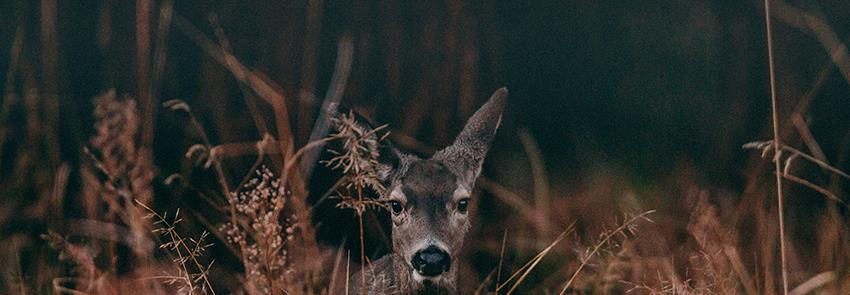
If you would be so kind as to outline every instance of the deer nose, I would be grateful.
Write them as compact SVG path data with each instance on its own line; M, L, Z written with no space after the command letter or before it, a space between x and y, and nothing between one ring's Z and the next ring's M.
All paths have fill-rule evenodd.
M449 270L450 264L451 262L448 253L434 246L431 246L418 252L413 256L412 265L419 274L430 277L437 276Z

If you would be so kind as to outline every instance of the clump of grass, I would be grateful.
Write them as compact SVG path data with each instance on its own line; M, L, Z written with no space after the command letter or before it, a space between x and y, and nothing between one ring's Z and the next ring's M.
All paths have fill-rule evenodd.
M150 255L151 245L144 242L151 226L144 218L146 214L144 210L135 206L135 200L146 204L154 198L151 184L156 173L152 160L152 153L148 148L138 146L137 141L140 122L135 100L128 97L119 100L114 90L110 90L95 99L95 135L90 142L90 148L84 149L89 157L89 168L83 170L84 187L83 204L89 218L118 223L128 227L132 236L129 240L131 248L137 257L146 257Z
M208 246L206 230L196 239L182 237L177 230L178 224L188 227L177 210L173 217L158 214L144 204L153 204L153 179L156 174L151 150L138 140L138 128L153 130L152 121L141 127L135 100L117 97L111 90L96 101L96 134L85 149L89 159L83 172L83 217L68 222L67 236L51 231L42 237L60 253L60 259L74 265L71 277L58 277L52 282L56 293L168 293L162 282L176 285L179 293L213 293L208 276L211 265L199 263ZM620 277L625 285L633 285L630 293L671 294L756 294L775 291L772 257L762 257L765 271L759 274L758 261L748 270L739 254L751 249L741 246L734 229L720 219L720 209L707 201L707 194L700 192L687 224L690 244L680 245L689 258L672 262L673 255L661 257L664 263L656 263L653 257L643 257L632 248L635 233L628 227L622 230L623 239L617 239L617 229L603 232L592 245L579 252L575 263L550 274L558 282L528 290L562 287L567 290L586 282L592 292L612 292L609 285ZM225 224L208 228L236 247L246 273L226 272L228 276L241 277L245 283L233 291L254 294L278 293L292 290L289 286L302 283L301 278L292 278L288 274L306 266L294 263L288 248L299 220L288 209L287 199L298 201L300 196L291 197L289 190L287 168L278 177L265 167L253 166L243 182L229 189L229 178L222 173L220 160L226 156L226 144L212 146L204 134L204 143L189 148L188 157L200 160L205 168L215 167L225 196L234 210L224 214ZM366 189L381 192L385 189L379 179L383 172L377 160L382 138L375 132L357 124L350 113L336 119L338 130L331 138L343 141L344 147L327 165L347 173L336 192L341 207L355 210L361 217L361 250L363 246L362 214L365 210L383 208L381 203L365 196ZM775 155L776 189L781 192L784 180L806 186L845 206L838 189L828 189L789 171L796 159L805 159L846 180L850 176L830 165L813 151L810 156L781 141L778 128L773 56L770 61L774 140L749 146ZM817 228L823 271L798 285L792 293L811 291L832 282L847 288L846 264L840 263L849 256L840 247L846 243L845 211L836 206L831 216L823 216ZM53 128L57 126L57 99L40 99L35 89L20 98L26 102L28 122L26 148L48 151L42 153L34 152L15 161L15 170L29 170L44 155L52 162L62 161ZM261 75L241 65L223 44L218 54L212 54L239 79L245 93L252 90L271 103L278 114L286 111L285 99ZM545 178L535 177L533 206L520 206L532 225L540 223L537 239L548 241L547 224L558 218L549 206L561 200L549 198ZM554 246L564 239L561 235L504 284L516 293L532 281L531 272L545 272L542 260L556 253ZM259 128L264 138L256 164L263 161L262 151L290 155L286 143L291 144L287 116L277 116L279 138L273 138L265 128ZM783 291L788 292L787 273L799 277L805 271L791 263L786 267L786 255L793 258L793 247L780 246ZM42 174L15 173L7 180L30 179L38 189L53 187L61 199L64 181L58 181L51 187ZM785 236L781 195L777 198L779 224L773 218L755 221L780 225L779 237L771 240L796 241ZM151 231L164 240L159 246L172 260L160 261L155 254ZM846 76L846 64L838 62L842 54L829 54ZM533 235L511 234L513 241L533 240ZM4 128L0 132L0 146L5 146L10 133ZM807 23L823 27L825 23L806 15ZM656 275L657 281L639 280L640 275ZM284 156L288 168L297 156ZM501 257L495 283L501 282ZM173 109L189 107L171 100ZM513 204L525 204L522 196L517 195ZM10 92L3 103L16 100ZM499 256L504 258L505 234ZM23 30L19 29L15 40L23 39ZM16 208L3 211L0 215L13 214ZM747 218L749 212L741 210L737 215ZM759 275L766 280L759 291ZM414 117L426 113L420 106ZM534 172L545 171L538 162ZM267 144L266 137L269 143L282 143L278 148ZM758 229L774 232L775 226ZM765 16L776 14L766 7ZM20 40L14 48L20 56ZM756 280L748 279L753 268ZM7 118L4 106L2 122ZM687 268L684 274L675 270ZM789 156L781 163L782 154ZM145 109L154 104L143 103ZM656 265L641 269L644 264ZM839 286L832 292L841 293Z
M166 239L159 245L159 249L166 249L173 255L172 262L176 269L176 275L168 275L153 277L163 279L168 285L180 285L176 293L183 294L216 294L209 280L208 274L215 260L206 265L201 262L201 258L212 244L204 242L210 233L203 231L198 238L183 238L176 229L177 224L183 221L178 208L173 217L169 219L166 213L160 214L143 203L136 201L137 204L149 212L146 218L154 220L153 224L155 227L152 232Z
M159 267L153 255L153 244L149 235L153 227L144 209L136 204L152 201L153 196L152 181L156 173L152 160L152 155L149 149L138 144L139 119L135 100L128 97L117 99L115 91L109 90L95 99L95 133L85 151L89 158L88 164L82 170L83 187L81 201L86 214L85 219L73 220L67 225L68 235L75 237L75 242L60 234L51 232L43 236L52 247L60 251L60 258L73 263L78 271L71 277L56 278L53 282L54 291L71 293L80 292L103 294L121 293L130 290L154 294L162 293L164 289L159 283L143 279L151 276Z
M238 192L231 193L236 203L236 223L227 222L220 226L219 230L225 234L227 242L239 249L243 266L245 267L244 288L251 294L277 294L286 291L284 287L293 282L291 276L293 271L288 252L288 242L292 240L296 224L295 215L285 216L286 197L290 194L281 184L281 180L263 165L255 171L255 175L242 186Z
M337 132L330 135L331 140L336 140L342 142L342 151L328 150L335 156L323 163L333 169L340 169L344 174L340 187L349 190L359 190L355 197L348 193L340 193L336 195L342 199L341 206L355 209L360 213L368 207L378 204L362 198L362 191L368 188L381 195L386 189L381 180L381 174L389 172L381 169L383 165L379 162L380 154L380 146L388 134L377 136L388 125L383 125L373 129L365 127L358 121L353 113L344 113L332 119Z
M638 221L651 221L648 217L655 210L650 210L639 214L631 215L626 215L616 228L602 232L593 245L580 252L579 257L579 265L563 279L557 279L560 295L569 292L576 292L574 286L585 269L594 266L594 261L604 258L614 258L601 264L609 266L603 269L601 278L592 278L582 282L594 285L593 292L606 292L616 283L621 276L612 274L616 267L624 267L620 264L615 265L614 261L624 256L623 243L636 235ZM526 263L515 271L503 282L497 279L494 293L499 294L503 289L506 295L521 291L519 287L550 252L575 229L574 222L560 234L552 242ZM560 271L549 274L550 277L560 277L564 274ZM546 290L551 290L546 286L537 286ZM623 239L616 239L619 235Z
M690 189L685 198L690 204L690 220L687 225L687 232L693 242L693 247L684 247L686 260L677 262L666 256L663 261L654 261L650 258L633 255L629 257L633 271L637 271L642 264L650 267L635 275L644 277L635 277L630 280L622 280L623 284L628 287L627 293L650 294L698 295L705 294L758 294L748 274L738 251L736 232L721 221L718 207L710 203L708 193L697 189ZM682 266L685 270L684 276L675 270ZM654 270L654 274L646 275Z
M529 261L515 272L502 283L500 285L497 278L497 284L495 292L498 294L500 289L506 288L509 284L511 285L507 292L507 295L513 293L542 260L547 254L553 250L555 246L561 242L574 228L574 224L572 224L566 229L552 242L542 250Z
M704 191L692 191L688 197L692 200L693 204L690 210L691 217L687 229L699 247L691 256L693 260L690 274L694 281L692 285L696 285L698 289L708 290L712 293L731 294L735 293L756 294L757 291L741 259L737 232L725 224L720 218L720 213L717 207L709 202L709 194Z
M335 187L336 196L341 201L336 205L340 208L349 208L355 210L358 216L361 265L361 286L365 295L365 267L366 261L363 218L363 213L369 208L386 208L385 204L374 199L366 197L368 189L380 195L384 193L386 188L381 180L383 174L389 173L379 161L380 157L380 146L388 133L378 137L379 132L388 126L384 125L376 128L369 128L358 122L354 113L351 112L347 114L343 113L333 119L336 132L328 136L333 140L342 141L342 151L330 150L335 156L323 163L333 169L339 169L345 174Z
M292 179L282 179L263 164L268 143L275 141L269 134L264 134L264 139L253 146L256 150L257 158L250 171L232 191L221 159L227 155L226 147L240 144L213 146L188 104L180 100L169 100L162 105L172 110L186 112L192 125L200 135L202 143L192 145L185 154L186 158L205 169L213 168L220 190L227 202L229 210L224 210L223 222L215 228L244 267L244 273L237 275L242 283L235 289L251 294L276 294L309 288L309 282L305 280L299 281L296 274L295 261L309 261L301 257L290 257L290 253L305 249L293 249L297 229L309 228L299 221L297 214L304 213L293 207L294 203L288 201L292 196L292 192L287 182ZM301 155L300 151L286 161L282 173L287 173L297 155Z
M619 226L609 231L605 231L599 235L595 244L591 247L585 249L579 257L581 262L577 269L572 274L560 290L560 294L565 294L571 287L581 273L583 269L589 265L594 258L603 253L613 253L612 249L621 248L621 243L614 238L621 235L624 239L628 239L630 235L632 236L636 233L638 221L645 221L652 222L648 215L653 214L656 210L651 210L638 214L625 216Z

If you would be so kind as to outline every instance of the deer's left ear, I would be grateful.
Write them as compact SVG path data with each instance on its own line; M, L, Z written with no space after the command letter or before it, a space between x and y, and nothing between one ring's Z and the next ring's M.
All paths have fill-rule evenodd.
M468 121L452 145L436 153L432 158L444 162L449 168L455 170L471 187L479 174L486 154L500 124L508 90L504 87L495 91L490 98Z

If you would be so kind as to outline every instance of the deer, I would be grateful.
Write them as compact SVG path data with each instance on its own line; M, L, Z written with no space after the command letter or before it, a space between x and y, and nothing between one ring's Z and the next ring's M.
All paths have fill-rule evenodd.
M392 252L375 261L364 270L365 281L361 282L361 272L351 275L348 291L352 294L418 294L459 294L458 259L466 235L470 228L469 208L472 202L472 189L481 171L483 162L500 124L508 90L503 87L494 92L487 102L474 113L451 145L435 153L427 159L404 153L391 146L384 151L378 168L381 172L379 177L386 185L386 190L378 198L390 210L392 226Z

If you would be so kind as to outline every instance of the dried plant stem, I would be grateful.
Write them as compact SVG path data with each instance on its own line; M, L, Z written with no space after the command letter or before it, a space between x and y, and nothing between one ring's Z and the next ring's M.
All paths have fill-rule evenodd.
M529 161L531 169L533 182L534 205L536 214L534 214L538 219L549 220L549 214L548 210L550 201L549 192L549 182L546 176L546 168L542 153L537 143L528 130L521 129L518 133L521 142ZM546 246L544 241L550 237L550 228L546 227L547 223L540 223L543 227L538 227L538 247L541 249Z
M783 203L782 174L781 163L778 159L781 150L781 146L779 133L776 91L775 70L772 34L772 26L770 12L770 0L764 0L764 6L769 65L769 72L771 100L772 122L774 138L773 142L774 154L777 158L774 162L775 168L775 175L777 195L777 202L780 242L780 257L781 265L783 294L788 294L787 271L785 235L784 222Z
M791 120L793 125L795 126L801 138L805 144L811 152L813 156L824 163L828 162L827 157L818 143L815 139L808 125L802 115L798 113L794 113Z
M242 80L239 80L238 86L243 96L243 98L254 122L256 127L261 134L268 134L269 130L267 125L259 110L255 100L256 96L253 95L249 85ZM209 17L210 24L214 27L214 32L218 39L219 43L218 42L219 47L224 54L232 55L232 51L230 43L225 34L223 28L219 23L217 15L214 14Z
M825 162L818 159L813 156L803 152L797 149L781 143L777 143L779 144L781 150L788 151L805 159L820 166L824 169L849 180L850 180L850 176L845 172L838 169L832 166Z
M349 293L350 272L350 252L348 252L347 255L345 279L345 295L348 295Z
M228 182L228 178L223 168L219 159L218 159L210 152L209 158L216 173L216 180L218 183L222 192L223 192L228 203L229 215L230 222L235 225L238 224L237 217L236 200L231 194L231 190ZM204 144L211 150L212 145L206 132L203 127L188 107L186 111L189 116L191 124L198 132ZM244 259L241 251L240 253L240 259Z
M173 5L173 1L169 0L160 2L159 16L157 20L157 27L156 36L153 53L153 66L151 76L150 88L149 92L152 98L149 105L141 107L146 108L143 112L150 112L151 119L156 117L156 112L155 101L157 101L159 94L158 94L161 87L166 64L167 48L167 43L171 29L172 17L174 12ZM155 120L151 121L152 126L150 130L155 130ZM153 135L151 134L151 140Z
M827 284L836 280L836 276L834 272L830 271L826 271L818 274L810 278L792 290L790 294L794 295L799 294L808 294L813 291Z
M503 265L505 249L507 237L507 229L505 229L503 233L503 237L501 245L500 253L500 257L497 270L496 277L496 287L495 294L498 295L500 280L501 282L501 274Z
M361 272L360 270L361 282L362 294L366 295L367 294L365 274L365 267L366 263L365 252L365 246L363 216L363 210L366 208L360 207L357 210L359 229L360 256L361 260ZM357 186L358 200L363 203L363 198L362 187Z
M274 138L268 133L263 133L263 139L255 144L254 147L256 149L255 152L257 156L249 171L255 171L260 168L265 158L265 154L270 153L266 150L271 148L269 147L276 147L272 145ZM241 187L247 183L250 179L250 173L247 173L236 187Z
M549 251L558 243L569 233L574 230L575 222L572 222L548 247L541 251L530 260L521 267L508 278L506 280L503 284L497 284L496 288L497 292L520 275L522 273L523 275L513 287L516 287L524 278ZM512 293L509 290L508 294Z
M555 227L549 219L538 218L534 206L526 202L524 197L512 191L506 187L486 177L483 176L478 179L477 184L484 189L492 193L496 198L512 207L526 219L535 226L537 230L542 231L547 228L551 228Z
M343 251L348 240L344 238L342 242L337 249L336 258L335 256L332 272L331 270L330 281L327 290L327 294L330 294L337 291L337 284L338 274L341 266L342 258Z
M284 166L284 172L287 173L299 162L298 160L304 156L306 152L322 147L328 142L332 140L332 138L326 138L321 138L310 142L295 152L286 162Z
M484 294L484 291L493 278L497 270L497 269L494 268L481 282L473 294Z
M783 173L782 177L788 180L799 184L807 187L822 194L831 200L842 205L846 208L850 208L847 204L836 195L828 190L807 180L788 173Z
M194 294L195 287L194 283L196 279L192 278L192 273L186 265L186 261L191 261L199 272L200 279L207 289L214 295L215 292L210 282L207 274L209 270L209 266L205 266L198 260L197 251L190 248L186 243L184 238L180 236L175 229L177 222L179 222L179 209L175 214L174 221L169 222L164 215L160 214L145 204L138 200L134 200L136 204L140 206L149 212L150 216L154 217L158 223L162 224L161 230L164 230L170 240L175 245L167 247L172 249L178 255L179 263L177 263L183 272L183 279L189 288L191 294ZM203 239L206 235L204 234L198 239L197 243L201 243ZM183 250L186 253L184 257Z
M551 250L567 236L574 228L575 223L571 223L563 232L562 231L556 239L541 251L533 258L528 262L509 278L506 281L502 286L497 286L497 290L500 289L518 275L522 273L517 279L516 281L507 292L506 294L512 294L516 289L524 280L530 273Z
M839 197L828 190L802 178L792 175L790 172L791 165L796 158L802 158L819 166L827 172L830 172L837 176L850 179L850 175L828 164L825 160L825 157L821 152L821 156L812 156L797 149L780 143L781 150L792 154L785 160L784 168L782 172L782 177L788 180L810 188L824 195L831 200L839 203L847 207L848 205ZM772 152L774 146L773 141L765 141L763 142L753 142L744 145L744 148L751 148L761 150L763 155L767 155ZM817 145L813 138L809 136L807 141L811 141L810 149L816 149ZM774 156L774 161L779 161L779 156ZM800 136L806 137L805 134Z
M138 92L138 98L141 105L142 133L142 138L141 142L142 146L149 146L153 143L154 129L154 100L150 86L150 51L151 45L150 34L151 12L153 4L151 0L137 0L135 6L136 60L136 77Z
M236 80L245 85L257 96L269 104L273 110L275 126L278 134L276 140L280 154L281 169L280 178L287 186L293 196L290 203L295 211L302 213L301 220L311 220L310 212L302 199L306 192L305 183L298 171L289 174L284 165L287 160L292 158L294 151L294 138L289 123L289 116L286 105L286 99L279 87L271 82L266 76L245 66L233 55L220 46L207 38L204 33L199 30L179 14L175 14L173 21L176 29L188 37L212 58L226 68ZM299 250L305 253L299 257L315 257L319 255L316 240L308 223L301 223L300 238L303 245ZM314 264L309 271L304 272L305 278L308 282L317 271ZM214 161L217 171L221 170L218 161ZM231 215L236 214L231 208Z
M846 45L843 43L834 29L830 27L826 21L802 9L793 6L783 1L776 0L773 12L777 19L792 27L796 28L815 37L829 56L831 61L838 69L840 73L846 81L850 82L850 54Z

